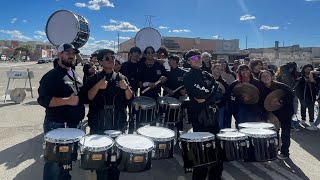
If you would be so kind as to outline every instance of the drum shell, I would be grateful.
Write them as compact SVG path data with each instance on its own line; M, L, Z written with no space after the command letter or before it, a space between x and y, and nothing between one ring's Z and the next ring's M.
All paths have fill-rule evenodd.
M48 162L52 162L69 163L73 161L76 161L77 159L78 141L77 141L73 143L63 144L47 142L46 140L45 144L44 153L44 160Z
M186 172L191 172L193 168L193 167L209 165L217 161L218 160L217 155L218 152L216 148L215 141L216 140L212 140L200 142L189 142L182 140L181 139L181 144L182 154L184 162L184 167Z
M154 140L155 146L155 148L151 151L153 151L152 158L153 159L165 159L172 158L174 153L174 139L173 139L169 141L158 141Z
M112 155L116 156L113 153L113 146L105 151L95 152L93 152L86 150L85 149L82 153L81 151L81 158L79 163L79 167L82 169L87 170L106 169L116 162L116 158L115 157L113 162L111 157ZM101 156L101 159L99 158L94 159L93 155L94 156Z
M149 107L144 109L140 108L138 111L134 109L134 106L131 107L131 112L136 121L137 125L137 128L142 127L144 125L150 124L155 122L156 120L155 112L156 110L156 106Z
M277 141L276 137L265 137L261 138L253 137L248 137L249 143L248 153L248 157L244 159L246 161L261 162L273 160L277 159Z
M121 149L117 148L118 153L117 154L119 155L118 159L118 163L117 167L119 171L128 172L140 172L145 171L151 169L151 165L152 151L148 151L150 152L140 154L136 153L126 152Z
M238 140L226 140L218 139L216 144L220 144L221 150L221 154L222 160L227 161L243 160L248 158L248 153L249 143L248 139Z

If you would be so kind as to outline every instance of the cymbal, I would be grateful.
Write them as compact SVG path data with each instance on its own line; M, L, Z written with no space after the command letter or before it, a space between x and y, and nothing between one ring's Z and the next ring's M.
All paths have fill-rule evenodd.
M246 104L254 104L258 103L259 99L259 91L257 87L251 84L247 83L241 83L237 85L233 88L233 91L234 95L241 98L243 103Z
M270 112L279 110L279 109L284 105L280 103L281 98L286 94L284 90L280 89L279 89L272 91L266 98L264 102L264 107L267 111L271 111Z

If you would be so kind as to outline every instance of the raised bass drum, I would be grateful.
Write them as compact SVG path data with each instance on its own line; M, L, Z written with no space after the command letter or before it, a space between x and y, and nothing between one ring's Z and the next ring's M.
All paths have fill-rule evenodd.
M151 46L153 47L156 52L161 46L161 36L159 32L155 29L150 27L147 27L142 29L136 34L135 39L135 45L141 49L141 51L144 51L146 47Z

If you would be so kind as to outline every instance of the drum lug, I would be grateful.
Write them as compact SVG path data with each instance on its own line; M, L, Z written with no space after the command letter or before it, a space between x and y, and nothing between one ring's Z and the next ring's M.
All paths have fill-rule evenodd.
M106 150L105 155L105 161L108 161L108 152Z
M212 146L214 150L216 147L216 146L215 142L212 142Z
M203 152L205 148L203 147L205 147L203 142L202 141L201 145Z
M56 143L53 148L53 153L56 154L56 147L57 149Z
M149 161L148 160L148 153L146 153L145 156L145 162Z
M251 141L252 146L254 146L254 143L252 138Z
M180 149L182 149L182 145L180 141L178 144L179 144Z
M43 145L43 150L47 149L46 148L46 142L44 142Z
M120 152L118 148L116 151L116 158L119 159L120 157Z
M276 138L273 140L275 141L275 145L278 146L278 139Z
M153 148L152 153L152 157L155 157L155 150Z
M132 163L133 155L134 154L130 153L130 160L129 158L130 165Z
M71 153L75 152L74 151L74 146L75 144L73 142L71 149Z
M187 143L187 150L189 151L190 150L189 143Z
M220 141L220 145L223 150L223 141Z
M237 151L239 148L239 142L237 142L236 145Z
M269 148L270 144L269 140L267 140L267 148Z
M169 143L169 150L171 150L171 143Z
M250 145L250 144L248 140L246 140L246 145L248 149Z
M80 147L77 151L77 160L80 160L81 158L81 156L80 152L81 154Z

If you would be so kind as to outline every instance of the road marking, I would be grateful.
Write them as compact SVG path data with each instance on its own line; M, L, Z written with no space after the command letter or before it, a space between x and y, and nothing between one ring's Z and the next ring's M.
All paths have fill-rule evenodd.
M235 178L233 178L225 169L222 173L222 178L226 180L235 180Z
M282 179L280 180L284 179L287 179L285 175L285 177L279 174L275 173L275 172L268 169L263 166L261 162L253 162L252 164L257 167L257 168L261 170L271 177L272 179L277 180Z
M289 171L284 168L283 168L276 163L275 162L271 162L269 166L271 168L278 172L280 174L281 174L286 177L293 180L302 180L302 179L298 177L298 176L293 173Z
M249 170L245 167L239 163L235 161L233 161L230 163L241 171L248 175L251 179L258 180L265 180L261 178L254 174Z

